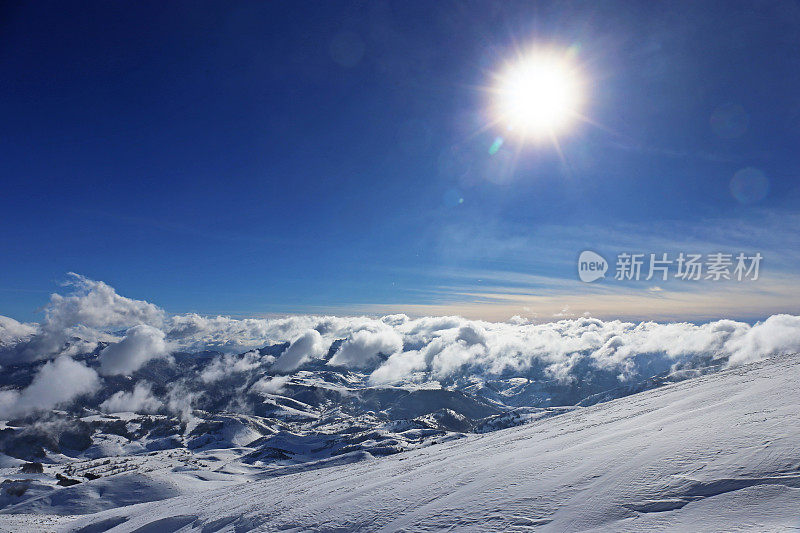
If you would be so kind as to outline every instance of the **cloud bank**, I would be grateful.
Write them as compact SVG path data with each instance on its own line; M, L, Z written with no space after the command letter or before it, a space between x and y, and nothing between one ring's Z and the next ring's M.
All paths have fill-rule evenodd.
M72 274L69 294L51 296L40 324L24 324L7 317L0 317L0 360L3 364L34 363L35 373L26 386L5 385L0 391L0 419L66 404L82 395L96 392L103 382L134 375L157 357L174 366L170 354L212 350L218 354L198 359L166 390L156 395L146 382L137 384L133 390L110 391L102 403L102 410L133 409L152 411L164 409L188 413L200 388L231 377L241 382L242 391L276 393L284 389L288 376L312 365L342 372L357 372L372 386L452 385L467 379L489 380L505 375L568 383L581 382L597 372L609 373L622 383L641 374L710 365L739 365L781 353L800 353L800 316L776 315L754 325L731 320L720 320L704 324L636 322L579 317L538 324L514 316L506 322L488 322L453 316L411 318L403 314L374 317L295 316L266 319L239 319L188 314L169 316L154 304L121 296L109 285Z

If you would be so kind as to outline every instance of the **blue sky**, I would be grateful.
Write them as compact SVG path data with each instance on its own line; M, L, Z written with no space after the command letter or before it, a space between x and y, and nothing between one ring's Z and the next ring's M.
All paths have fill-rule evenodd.
M127 296L153 301L170 311L248 315L307 312L453 314L501 320L516 313L541 319L578 313L660 319L761 318L777 312L797 312L800 247L800 57L800 10L794 2L752 4L725 1L652 3L441 2L93 3L78 9L68 3L5 5L0 16L0 80L1 159L0 314L30 321L68 271L103 280ZM495 155L488 150L503 128L489 125L487 83L509 57L529 48L573 49L587 85L584 112L593 124L581 122L558 138L563 159L551 143L522 143L510 137ZM759 251L765 256L761 279L749 284L578 282L574 262L584 248L599 251L612 262L616 252ZM757 190L737 190L733 177L746 168L758 172Z

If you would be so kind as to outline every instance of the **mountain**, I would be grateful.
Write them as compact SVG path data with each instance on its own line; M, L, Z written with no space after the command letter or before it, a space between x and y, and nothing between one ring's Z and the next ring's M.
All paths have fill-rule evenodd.
M460 438L441 438L428 445L385 456L357 447L340 454L321 453L320 448L370 442L377 447L381 435L349 430L359 423L340 428L336 443L308 436L298 441L290 429L253 425L254 418L226 416L187 427L185 448L155 450L122 458L74 461L67 477L79 478L91 470L101 477L45 493L40 488L54 467L45 464L45 474L25 474L37 496L6 508L0 516L0 527L22 530L51 527L71 531L126 531L365 530L458 530L625 531L716 531L787 530L798 525L797 509L800 498L799 405L791 400L800 394L800 357L788 355L695 377L590 406L517 413L528 423L484 433L458 434ZM441 418L449 425L463 421L454 410L391 426L393 433L417 431ZM279 457L287 451L308 454L317 460L257 466L268 451ZM197 442L200 447L191 451L192 433L218 435L220 444ZM145 422L133 415L123 425L135 431ZM143 492L151 502L131 505ZM514 417L513 410L486 418ZM84 424L101 423L100 419L84 420Z

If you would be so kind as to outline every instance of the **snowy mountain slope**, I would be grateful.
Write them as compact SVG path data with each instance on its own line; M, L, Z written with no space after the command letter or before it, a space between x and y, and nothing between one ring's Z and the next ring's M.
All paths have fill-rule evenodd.
M788 531L800 529L800 404L800 357L778 356L764 361L703 376L514 427L391 456L296 473L98 513L63 525L69 531L130 531L359 530L382 531L464 530L619 531Z

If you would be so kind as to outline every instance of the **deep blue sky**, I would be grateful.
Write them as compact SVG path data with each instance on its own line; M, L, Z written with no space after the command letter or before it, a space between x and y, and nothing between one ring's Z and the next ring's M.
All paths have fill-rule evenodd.
M258 2L103 2L5 4L0 13L0 171L2 175L0 253L0 313L29 321L69 270L110 283L122 294L154 301L170 311L237 314L384 311L475 303L491 277L494 293L510 288L576 296L589 289L575 280L574 259L585 248L614 252L625 246L645 252L676 250L686 242L702 247L762 250L782 277L782 293L795 286L800 163L800 9L796 3L676 2ZM533 46L578 47L577 57L589 85L585 113L600 126L581 124L560 139L566 165L549 144L518 146L511 139L492 157L487 150L499 132L486 127L487 86L492 74L516 50ZM741 203L729 187L737 170L753 167L770 183L765 198ZM785 302L766 300L751 316L787 310Z

